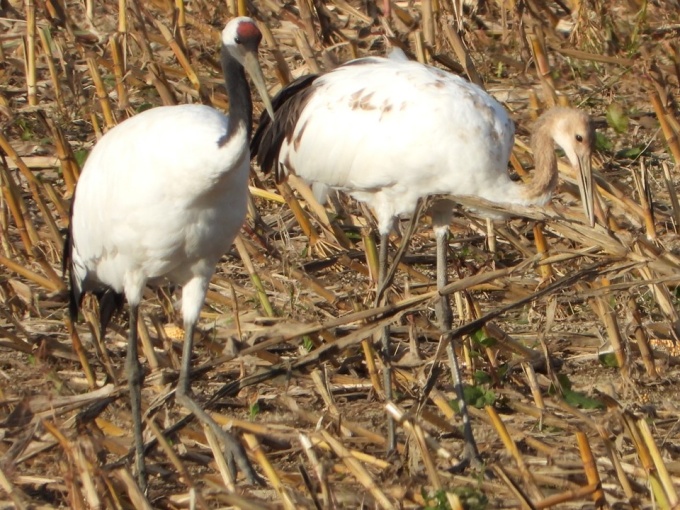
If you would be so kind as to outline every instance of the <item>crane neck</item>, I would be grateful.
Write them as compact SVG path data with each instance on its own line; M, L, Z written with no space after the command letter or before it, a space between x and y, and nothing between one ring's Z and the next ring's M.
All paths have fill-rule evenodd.
M244 130L246 136L246 140L250 140L252 128L252 110L253 106L252 101L250 87L246 78L243 65L236 60L223 44L221 51L221 62L225 84L229 101L229 116L228 131L225 139L227 141L240 130Z
M548 119L541 117L537 122L534 132L531 139L531 144L534 154L535 169L533 178L530 184L527 185L525 196L531 201L535 203L543 203L549 199L558 183L558 179L557 160L554 147L554 140L551 131L551 125Z

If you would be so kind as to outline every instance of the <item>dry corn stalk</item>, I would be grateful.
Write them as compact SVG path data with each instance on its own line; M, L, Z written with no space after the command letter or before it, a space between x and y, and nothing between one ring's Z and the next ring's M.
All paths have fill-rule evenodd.
M533 24L533 34L527 34L536 64L538 76L543 86L544 94L544 100L551 106L557 105L557 95L555 85L551 75L551 71L546 53L546 49L543 31L539 24Z

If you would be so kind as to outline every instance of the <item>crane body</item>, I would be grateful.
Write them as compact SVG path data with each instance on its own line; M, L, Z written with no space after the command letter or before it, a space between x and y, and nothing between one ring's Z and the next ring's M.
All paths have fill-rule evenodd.
M228 250L245 217L249 166L245 129L219 148L219 135L228 131L229 118L217 111L204 105L181 105L155 108L133 117L108 132L104 143L95 145L79 182L72 221L73 243L74 299L79 300L82 292L104 286L138 301L146 284L166 280L186 287L193 279L209 279L219 258ZM98 171L93 169L108 168L112 161L116 164L117 172ZM147 169L158 168L163 174L159 186L159 175ZM163 151L148 151L149 146L165 147ZM182 130L185 125L195 125L194 129ZM184 299L183 307L194 301ZM194 168L190 175L185 172L188 167ZM193 319L198 317L196 310L191 313ZM218 199L229 195L229 200Z
M328 188L343 190L374 208L381 235L389 232L396 217L410 215L420 197L432 194L447 194L479 196L495 202L529 203L532 197L524 197L525 188L511 181L507 172L507 163L514 136L514 125L501 105L474 85L457 76L415 62L367 57L320 76L304 91L288 102L286 110L298 115L293 128L280 141L280 146L262 144L259 150L279 150L276 166L279 180L291 171L311 184L318 198L322 200ZM272 154L260 153L260 158L274 158Z

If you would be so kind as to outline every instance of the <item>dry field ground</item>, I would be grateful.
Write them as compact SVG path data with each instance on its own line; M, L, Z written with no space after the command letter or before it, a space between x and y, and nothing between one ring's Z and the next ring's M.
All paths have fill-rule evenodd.
M677 342L680 331L680 210L675 192L680 181L680 4L675 0L393 1L390 18L382 17L383 2L334 0L173 1L169 0L1 0L0 5L0 230L0 508L593 508L680 508L680 377ZM434 322L434 241L427 214L421 216L384 308L373 307L373 220L369 211L342 195L323 212L295 181L280 187L254 167L250 184L254 205L237 245L221 259L202 315L193 364L195 391L216 419L241 439L263 484L230 483L222 467L222 454L197 423L186 419L172 397L182 340L176 308L179 289L149 289L143 305L142 353L146 376L143 392L150 485L146 498L137 490L127 456L133 440L125 373L126 313L118 316L100 343L95 300L87 300L78 324L69 324L60 259L69 206L80 167L98 137L112 126L147 108L163 104L200 102L228 110L217 54L220 29L237 11L257 18L265 35L260 54L272 96L293 77L330 68L359 55L384 55L391 45L400 45L414 58L462 75L477 76L506 107L518 126L511 172L530 176L534 161L526 143L534 118L553 103L569 103L592 114L598 133L595 166L599 220L593 229L584 221L573 177L566 173L549 208L528 210L490 230L485 221L459 207L450 226L451 294L457 329L452 334L463 367L473 429L483 462L475 466L462 462L463 442L447 358ZM393 325L398 452L387 456L381 362L373 335L385 322ZM402 240L395 234L391 254Z

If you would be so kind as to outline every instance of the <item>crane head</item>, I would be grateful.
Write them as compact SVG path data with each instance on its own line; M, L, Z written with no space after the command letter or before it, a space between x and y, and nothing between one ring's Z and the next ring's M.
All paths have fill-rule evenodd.
M253 19L248 17L237 17L228 22L222 33L221 37L223 48L223 52L225 50L243 66L250 76L253 83L257 89L270 116L273 120L274 113L270 98L267 90L265 80L258 58L258 50L259 44L262 38L262 34Z
M577 175L581 198L586 216L591 227L595 224L593 185L591 165L591 160L595 138L594 130L587 114L579 110L571 108L554 108L552 135L555 141L564 151Z

